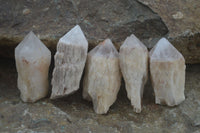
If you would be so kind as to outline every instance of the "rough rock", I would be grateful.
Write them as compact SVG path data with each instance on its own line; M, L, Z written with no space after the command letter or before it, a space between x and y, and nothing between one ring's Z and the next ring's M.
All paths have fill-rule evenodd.
M159 38L164 35L168 32L167 28L158 15L154 13L151 9L138 2L135 0L97 0L93 1L89 0L67 0L63 1L59 0L50 0L49 2L45 2L42 0L19 0L21 1L9 0L11 1L0 0L1 6L0 6L0 56L9 57L13 57L12 52L14 48L23 38L30 30L34 31L47 46L54 52L56 49L56 45L59 39L68 31L77 24L80 25L89 43L89 49L93 48L106 38L108 37L112 39L117 49L118 49L127 36L134 32L136 36L143 40L145 39L147 46L154 45L153 38ZM25 15L23 13L24 9L29 9L29 13ZM5 47L8 49L6 51L1 49Z
M82 99L82 92L80 89L74 94L64 98L54 100L50 100L48 97L33 104L29 104L25 103L20 100L20 93L16 86L17 75L14 59L4 59L0 58L0 128L0 132L11 133L37 132L58 133L66 132L72 133L76 132L87 133L91 132L94 133L123 133L142 132L147 132L161 133L165 132L192 133L199 133L198 118L199 120L200 110L200 64L187 65L186 72L185 94L186 98L184 102L178 106L172 108L165 106L160 106L154 103L154 97L152 93L147 93L147 90L152 90L149 81L145 86L143 100L142 112L139 114L135 114L132 107L130 106L130 102L126 95L125 89L123 83L122 85L116 101L111 107L107 115L98 115L94 113L91 103Z
M83 98L88 100L91 101L92 99L94 109L97 114L106 114L110 107L115 101L117 97L118 92L120 88L121 82L121 73L120 73L118 53L111 41L110 39L106 39L105 41L101 43L93 49L88 53L87 61L86 65L84 78L83 85Z
M16 66L18 74L17 86L21 93L21 99L25 102L34 102L46 96L48 92L48 76L49 68L51 60L51 53L45 45L37 38L33 32L30 32L24 39L15 49L15 56Z
M155 102L158 104L165 104L169 106L174 106L179 104L183 101L185 100L184 92L185 88L185 68L186 68L184 59L180 52L167 40L164 38L158 41L158 42L150 52L150 67L151 79L155 94Z
M165 1L161 0L137 0L149 7L162 18L163 21L166 25L169 31L169 32L166 36L172 43L183 55L186 61L186 63L200 63L200 16L200 1L196 0L169 0Z
M146 47L136 36L132 34L130 37L128 37L120 48L119 56L120 62L120 66L123 77L124 78L127 92L127 95L130 100L135 112L140 113L141 111L141 104L143 95L143 91L145 83L147 82L148 76L148 51Z
M108 37L112 39L117 49L118 49L127 36L133 33L142 40L145 45L149 48L152 48L160 38L164 36L168 38L173 44L183 55L186 60L186 63L200 63L200 17L200 1L196 0L175 0L169 0L165 1L159 0L100 0L93 1L87 0L65 0L64 2L60 0L51 0L47 3L42 0L35 0L31 1L23 0L18 1L12 0L8 1L0 0L1 5L0 7L0 56L9 57L13 57L14 48L24 37L30 30L34 31L47 46L54 52L56 48L56 44L60 37L64 35L65 31L70 29L77 24L81 26L89 42L89 49L94 48L104 38ZM30 12L26 15L22 14L25 9L29 9Z
M57 51L55 55L55 67L53 72L52 85L52 90L51 99L68 95L79 89L80 82L86 60L88 47L88 43L80 27L80 26L77 25L61 38L58 43L57 47Z

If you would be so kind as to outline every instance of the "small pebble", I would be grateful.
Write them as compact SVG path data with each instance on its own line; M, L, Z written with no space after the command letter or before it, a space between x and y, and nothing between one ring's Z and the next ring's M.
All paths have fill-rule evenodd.
M29 13L31 12L30 9L24 9L23 11L23 15L31 14Z

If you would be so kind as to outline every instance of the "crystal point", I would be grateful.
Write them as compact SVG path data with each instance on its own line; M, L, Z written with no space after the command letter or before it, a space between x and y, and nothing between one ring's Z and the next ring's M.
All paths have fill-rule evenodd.
M119 67L119 61L118 56L119 56L117 51L113 45L110 39L106 39L106 40L98 45L88 53L87 61L85 71L85 73L83 81L83 98L93 102L94 111L98 114L104 114L108 111L110 106L114 103L117 97L118 92L120 88L121 82L121 75Z
M88 43L83 32L82 31L79 25L77 25L73 28L61 38L60 38L59 42L62 43L74 45L78 45L83 46L83 45L87 47L88 47Z
M145 45L136 37L133 34L129 37L127 37L123 44L120 48L119 56L120 62L120 66L124 80L125 80L125 84L128 98L130 99L135 112L140 113L141 111L141 103L143 95L143 89L148 77L148 51Z
M21 97L24 102L34 102L46 96L48 92L48 75L49 67L51 59L51 53L45 45L37 38L35 34L31 31L24 39L15 49L15 54L16 66L18 74L18 82L17 84L19 89L21 93Z
M57 47L57 51L54 58L55 58L55 67L53 72L52 85L52 90L51 99L53 99L71 94L72 93L79 89L80 80L82 75L86 60L88 47L88 43L80 27L78 25L73 28L59 40Z
M112 43L110 39L107 39L102 42L91 51L90 52L91 55L100 56L113 57L117 57L119 56L117 51L113 44Z
M123 48L124 47L142 47L143 49L147 49L145 45L133 34L132 34L128 37L127 37L125 41L121 47Z
M182 54L178 51L177 50L166 38L161 38L156 45L150 52L151 58L153 60L167 61L179 59L179 58L183 58Z
M163 38L162 39L158 41L158 42L150 52L150 67L151 79L155 94L155 99L157 104L165 104L169 106L174 106L180 104L185 98L184 94L185 84L185 61L183 57L179 51L167 40L167 39Z

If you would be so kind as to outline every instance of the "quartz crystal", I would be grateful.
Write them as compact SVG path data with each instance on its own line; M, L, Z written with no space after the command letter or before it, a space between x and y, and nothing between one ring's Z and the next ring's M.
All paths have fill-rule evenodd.
M17 84L19 89L21 93L21 99L25 102L34 102L46 96L48 92L48 77L49 67L51 59L51 53L45 45L37 38L33 32L30 32L24 39L15 49L15 54L16 66L18 74L18 80Z
M79 89L80 80L83 72L86 60L88 47L88 43L80 27L80 26L77 25L61 38L60 39L57 46L57 51L55 55L55 67L53 72L52 85L52 90L51 99L53 99L64 96L68 95Z
M83 98L93 102L93 106L96 113L99 114L104 114L108 111L110 106L114 103L117 97L118 92L120 88L121 82L121 75L119 67L119 61L118 56L119 56L117 51L112 43L110 39L106 39L105 41L101 43L88 53L86 66L85 71L85 73L83 83Z
M125 81L125 84L128 98L130 99L135 112L140 113L141 111L141 100L143 96L143 89L146 82L148 78L148 51L145 45L136 37L133 34L129 37L128 37L120 48L119 56L120 62L120 66L123 77Z
M150 52L150 70L152 85L154 89L155 95L155 100L156 104L162 104L170 106L174 106L180 104L185 99L184 92L185 86L184 88L185 82L185 62L184 58L181 54L167 39L163 38L158 41L158 42L153 48Z

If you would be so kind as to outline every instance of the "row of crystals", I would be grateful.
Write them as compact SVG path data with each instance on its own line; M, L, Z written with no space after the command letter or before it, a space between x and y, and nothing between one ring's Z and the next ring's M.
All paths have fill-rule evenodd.
M185 98L184 94L185 74L185 61L183 57L169 41L162 37L149 53L146 47L138 38L133 35L128 37L120 48L119 53L115 48L110 39L107 39L98 45L88 53L88 43L80 27L77 25L61 38L60 39L57 46L57 51L54 57L55 59L55 67L53 71L52 86L52 93L50 98L53 99L68 95L79 89L80 81L85 66L85 72L83 82L83 98L93 102L93 106L96 113L101 114L106 114L109 108L115 101L121 85L121 75L123 75L125 82L128 97L130 100L135 112L141 112L141 101L143 94L143 89L148 77L148 64L150 64L150 75L155 95L155 100L156 104L165 104L169 106L174 106L180 104ZM15 57L18 76L18 87L21 93L21 99L25 102L34 102L46 96L48 92L48 75L51 58L51 53L45 45L35 36L33 32L30 32L19 45L15 48Z

